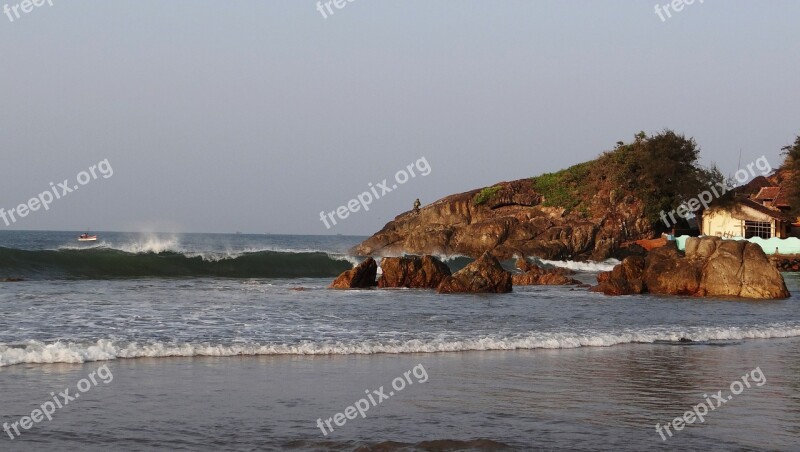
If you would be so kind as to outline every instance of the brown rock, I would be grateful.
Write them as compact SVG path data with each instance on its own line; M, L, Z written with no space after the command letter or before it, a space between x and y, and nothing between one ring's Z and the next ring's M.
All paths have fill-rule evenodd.
M668 241L664 237L653 239L644 239L636 241L635 243L643 248L647 251L650 251L657 248L662 247L666 245Z
M354 289L375 287L377 285L376 281L377 271L377 262L369 256L364 262L353 268L342 273L329 287L329 289Z
M602 272L598 274L598 285L591 288L590 290L596 292L601 292L607 295L624 295L639 294L643 292L644 288L643 278L645 263L645 259L639 256L628 256L621 263L608 272Z
M518 258L516 265L523 273L512 275L512 285L578 285L583 283L567 276L575 273L571 270L562 268L549 269L545 269L533 264L522 258Z
M451 276L447 277L439 286L437 290L440 293L506 293L512 291L512 279L510 273L503 269L498 260L493 256L487 252L479 258Z
M534 267L538 268L538 266L533 265L526 260L525 258L519 257L516 261L516 267L521 271L524 273L531 271Z
M685 242L685 256L692 258L696 256L700 240L698 237L689 237Z
M436 289L446 277L451 276L451 272L448 266L433 256L427 255L423 256L388 257L381 260L382 275L377 283L379 288L415 288Z
M771 299L777 299L788 298L790 294L786 286L782 276L769 262L763 250L759 245L752 243L747 243L743 255L742 280L742 287L739 296L748 298Z
M484 196L486 191L478 190L452 195L425 206L416 211L409 211L398 216L381 230L351 250L354 254L363 256L413 254L457 254L476 258L489 251L502 260L521 254L549 259L575 259L588 258L602 260L620 251L622 243L653 236L652 225L643 220L645 205L637 199L629 202L609 204L608 196L593 196L591 203L595 206L587 211L581 211L543 205L542 195L536 192L530 178L496 184L489 190L494 195Z
M647 255L644 276L644 282L647 292L659 294L684 295L695 295L699 289L702 269L702 261L684 258L678 250L676 244L673 240L663 247L654 250Z
M639 273L641 262L633 263L627 258L611 272L598 274L598 285L591 290L613 295L648 292L655 294L705 296L731 296L758 299L788 298L789 294L782 276L767 257L759 245L745 241L723 240L716 237L706 237L687 240L687 255L680 254L674 242L650 252L643 264L643 270Z
M698 243L696 252L692 255L687 255L687 257L691 257L701 259L706 259L710 258L722 241L719 237L703 237L702 239L697 237Z
M726 240L720 242L716 249L706 262L701 283L702 289L701 295L720 296L738 296L742 288L742 276L740 272L743 265L743 254L745 246L748 242L732 240ZM701 241L701 247L705 244Z

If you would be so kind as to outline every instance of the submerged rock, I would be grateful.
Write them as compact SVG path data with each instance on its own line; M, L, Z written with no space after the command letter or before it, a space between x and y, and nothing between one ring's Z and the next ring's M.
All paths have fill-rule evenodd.
M378 288L412 288L435 289L451 274L449 267L438 259L430 255L420 256L390 257L382 259L380 266L382 270L382 275L378 282Z
M369 257L364 262L353 268L342 273L329 287L329 289L355 289L376 287L377 283L376 281L377 271L377 263L373 258Z
M745 241L722 240L717 237L688 238L685 253L679 252L674 241L650 252L646 259L627 258L610 272L603 272L598 275L598 285L591 289L611 296L643 293L698 296L730 296L757 299L777 299L790 297L782 276L769 260L759 245Z
M479 258L451 276L447 277L439 286L437 290L440 293L506 293L512 291L512 281L511 274L504 269L500 264L497 258L486 252Z

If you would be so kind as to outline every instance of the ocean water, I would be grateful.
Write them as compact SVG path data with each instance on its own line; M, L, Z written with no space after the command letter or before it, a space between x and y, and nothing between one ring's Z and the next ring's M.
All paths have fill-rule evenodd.
M330 291L325 286L356 262L346 251L364 237L195 234L100 233L97 244L77 244L77 233L1 231L0 236L0 278L24 278L22 282L0 282L0 423L14 424L68 388L80 396L28 429L0 433L0 450L634 450L666 449L743 450L800 450L800 320L798 275L785 274L793 298L777 302L642 296L608 297L572 287L517 287L510 295L440 295L424 290L384 290ZM750 386L697 422L662 438L654 426L671 422L722 389L725 393L746 374ZM352 418L335 416L382 387L392 395ZM591 284L597 272L614 266L610 263L544 262L578 270L577 278ZM446 262L457 270L470 260L453 257ZM764 384L750 384L763 374Z

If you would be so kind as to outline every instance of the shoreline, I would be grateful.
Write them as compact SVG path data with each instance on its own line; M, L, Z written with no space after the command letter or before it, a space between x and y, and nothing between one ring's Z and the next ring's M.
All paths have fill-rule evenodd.
M796 439L792 430L800 419L800 414L782 409L793 397L794 370L789 363L800 355L796 338L703 346L659 344L641 348L631 343L620 347L461 353L319 357L269 357L140 359L77 365L15 367L0 372L8 393L4 406L7 415L21 415L48 390L67 387L101 365L107 365L115 377L111 384L88 391L72 409L82 415L61 416L29 431L14 441L0 438L5 450L25 450L33 446L101 450L113 444L120 450L163 447L191 449L223 439L229 447L302 450L375 448L395 442L413 446L431 440L454 444L488 444L490 450L528 450L532 447L556 450L592 449L641 450L663 447L680 448L791 449ZM765 372L767 385L747 392L707 416L707 422L689 427L664 443L652 426L669 420L703 400L702 394L724 388L744 372L757 366ZM430 377L424 384L414 384L325 437L314 423L353 403L367 390L389 385L396 376L421 363ZM79 442L94 429L91 444ZM147 430L147 438L136 433Z

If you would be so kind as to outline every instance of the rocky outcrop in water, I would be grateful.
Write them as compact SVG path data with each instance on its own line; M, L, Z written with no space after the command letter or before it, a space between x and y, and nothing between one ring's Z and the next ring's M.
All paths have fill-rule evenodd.
M487 252L479 258L451 276L447 277L440 285L437 290L440 293L446 294L453 293L506 293L512 291L512 281L511 274L504 269L496 258Z
M376 280L377 272L377 262L372 258L367 258L364 262L353 268L342 273L329 287L331 289L359 289L375 287L377 284Z
M793 256L773 255L770 259L776 267L780 272L800 272L800 256L795 255Z
M626 258L618 265L608 272L600 272L597 277L598 281L598 285L590 289L596 292L602 292L608 295L620 295L639 294L644 291L644 275L645 259L640 256L631 256Z
M782 276L769 260L759 245L745 241L723 240L717 237L688 238L685 253L679 252L674 241L650 252L645 259L634 257L627 258L610 272L598 274L598 285L591 290L613 295L647 293L669 295L679 295L721 297L737 297L757 299L776 299L787 298L789 294Z
M451 273L448 266L433 256L427 255L423 256L388 257L382 259L380 265L382 274L378 282L378 288L409 288L436 289Z
M514 256L535 256L547 259L587 259L602 260L616 254L625 242L648 237L652 232L650 223L643 219L643 205L632 196L621 196L613 190L595 192L591 203L597 207L586 211L570 211L564 208L544 206L542 196L535 191L530 179L499 183L490 189L476 190L449 196L415 211L410 211L398 216L381 230L351 250L353 254L363 256L387 256L407 254L462 255L475 258L488 251L500 259L508 259Z

